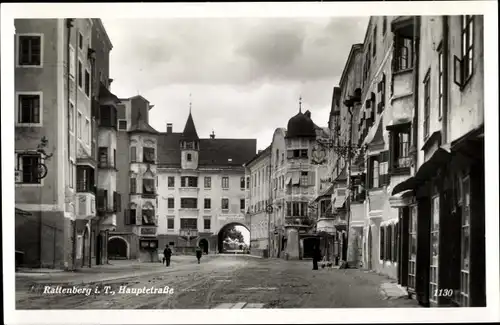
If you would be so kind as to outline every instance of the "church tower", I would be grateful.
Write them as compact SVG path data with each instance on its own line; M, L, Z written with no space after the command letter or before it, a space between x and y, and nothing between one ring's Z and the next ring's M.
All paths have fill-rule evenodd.
M189 114L184 130L181 135L180 145L181 153L181 165L182 169L189 169L193 170L198 168L199 148L199 139L194 123L191 112L191 102L190 105Z

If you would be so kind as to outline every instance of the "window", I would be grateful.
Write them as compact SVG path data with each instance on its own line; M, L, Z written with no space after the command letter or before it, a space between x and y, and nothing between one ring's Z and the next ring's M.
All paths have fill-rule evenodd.
M393 67L395 72L406 70L413 68L413 42L412 38L404 37L400 35L395 35L394 44L394 51Z
M77 192L89 192L94 193L95 191L94 187L95 183L94 173L94 169L88 166L77 166Z
M99 163L99 168L106 168L111 166L109 166L108 153L108 148L106 147L99 147L98 151L99 157L98 155Z
M432 198L431 203L431 235L430 274L429 286L430 294L429 300L436 303L438 298L437 293L438 286L439 252L439 195L437 195Z
M144 206L141 212L142 212L142 224L145 225L156 225L155 211L153 208L149 209L145 209Z
M415 290L416 286L416 270L417 248L417 205L410 207L409 237L409 249L408 282L408 286L414 290Z
M20 35L18 38L19 45L18 43L18 62L19 66L42 66L42 38L39 34L38 36L33 35Z
M382 31L384 36L386 34L387 30L387 18L385 15L383 18L383 29Z
M21 170L22 178L21 182L24 184L40 184L41 180L39 177L39 169L38 167L41 161L41 155L33 154L18 155L18 165Z
M424 133L424 139L426 139L429 137L430 129L430 76L430 69L429 69L424 80L424 119L423 123Z
M155 194L154 178L143 178L142 183L143 181L143 194Z
M245 199L240 199L240 210L245 210Z
M175 199L173 198L168 198L167 203L168 205L168 209L174 209L175 207Z
M301 158L308 158L308 149L295 149L293 150L287 150L287 157L288 159Z
M169 176L168 179L168 187L170 188L174 188L175 186L175 177L173 176Z
M385 241L385 227L380 227L380 242L379 246L380 256L380 260L382 260L382 262L385 258L385 245L384 247Z
M378 157L370 157L370 167L371 165L370 174L370 184L369 188L378 188L379 186L379 172L380 174Z
M377 113L380 114L385 108L385 96L386 82L386 78L385 74L382 74L382 78L380 82L378 84L378 90L377 88L379 95L379 102L377 105Z
M250 187L250 177L246 177L246 188L249 189Z
M143 149L143 162L145 163L149 163L154 164L155 162L155 148L145 147Z
M130 193L133 194L137 193L137 182L136 178L130 178Z
M113 154L112 167L115 168L116 166L116 149L113 149Z
M188 153L186 154L186 158L188 162L192 161L192 154Z
M136 162L137 160L137 151L135 146L131 146L133 147L130 147L130 150L131 162Z
M470 79L473 73L474 46L474 16L468 15L464 15L461 22L462 28L462 49L461 72L461 87L465 86Z
M302 217L307 216L307 202L287 202L287 216L292 217Z
M74 105L71 103L69 103L68 120L69 120L68 123L69 124L68 126L69 132L73 133L74 131L74 122L75 124L74 117Z
M300 181L300 185L302 186L306 186L310 185L308 183L308 178L309 176L307 171L303 171L301 172Z
M204 209L211 209L211 199L209 198L205 198L204 201Z
M222 188L224 189L228 189L229 187L229 177L222 177Z
M74 160L70 160L69 177L69 186L70 188L74 188L74 181L75 169L75 165L73 161Z
M386 236L385 245L386 249L385 260L390 261L392 260L392 256L393 232L393 227L394 226L390 225L385 228Z
M85 123L84 136L85 143L90 144L91 136L90 127L90 123L89 119L86 119Z
M119 120L118 123L118 128L119 130L123 130L126 131L127 129L127 121L125 120Z
M18 97L18 124L40 124L41 122L40 113L41 115L41 96L38 94L19 94Z
M241 189L245 189L245 177L240 177L240 187Z
M78 46L80 50L83 50L83 35L80 31L78 34Z
M463 179L462 184L462 216L461 239L461 270L460 293L460 297L459 302L462 307L466 307L470 306L470 302L469 298L470 292L470 282L469 278L470 266L470 178L468 176Z
M444 94L443 96L444 90L444 78L443 71L444 63L443 58L444 60L443 53L442 45L441 43L438 47L438 117L441 119L444 107Z
M167 217L167 229L171 229L170 230L174 229L175 219L172 217Z
M211 177L204 177L204 188L211 188Z
M69 53L69 71L70 77L75 78L76 67L75 66L75 61L76 59L74 47L70 46Z
M193 218L182 218L180 219L181 225L181 229L194 229L194 230L198 229L197 224L197 219Z
M181 198L181 208L184 209L194 209L198 208L197 202L197 198Z
M210 230L211 228L211 219L209 218L205 218L204 221L204 230Z
M107 127L116 128L117 126L117 111L115 107L108 105L101 105L100 108L100 126Z
M375 27L373 31L373 52L372 54L374 58L376 56L377 42L377 27Z
M78 84L79 88L83 88L83 66L81 61L79 59L78 64Z
M90 97L90 74L89 70L86 69L85 72L85 93L87 97Z
M197 177L185 176L183 177L181 177L181 187L198 187L198 179Z
M135 208L129 208L125 214L125 219L126 217L125 223L129 225L135 225L136 223L136 218L137 212Z
M222 210L228 210L229 208L229 199L225 198L221 199L221 206Z

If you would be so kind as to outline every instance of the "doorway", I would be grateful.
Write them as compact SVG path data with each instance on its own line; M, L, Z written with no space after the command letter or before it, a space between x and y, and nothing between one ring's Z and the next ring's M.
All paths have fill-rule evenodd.
M199 245L202 250L202 251L204 254L208 254L209 249L209 245L207 240L206 239L202 239L199 241Z

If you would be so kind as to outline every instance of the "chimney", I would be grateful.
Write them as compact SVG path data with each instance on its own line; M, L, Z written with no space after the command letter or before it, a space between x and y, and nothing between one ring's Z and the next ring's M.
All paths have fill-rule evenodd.
M211 134L210 133L210 138L213 139L215 139L215 134L213 130Z
M168 134L172 133L173 129L173 127L172 123L167 123L167 134Z

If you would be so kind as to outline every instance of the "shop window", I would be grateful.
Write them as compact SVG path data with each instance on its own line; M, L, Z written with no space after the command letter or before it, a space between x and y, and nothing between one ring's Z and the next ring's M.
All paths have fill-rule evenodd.
M408 232L409 240L409 248L408 281L408 287L415 290L416 286L416 270L417 248L417 206L413 206L410 208L409 223L409 234Z
M429 286L430 294L429 301L436 303L438 298L437 293L439 286L438 280L439 272L439 195L437 195L432 198L431 203L431 246L430 277Z
M466 307L470 306L470 279L469 275L470 267L470 179L468 176L463 179L462 186L462 222L461 245L461 267L460 300L460 304L462 307Z

